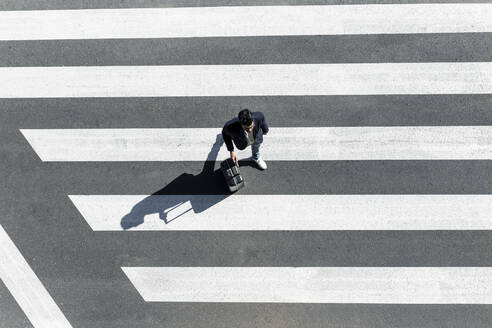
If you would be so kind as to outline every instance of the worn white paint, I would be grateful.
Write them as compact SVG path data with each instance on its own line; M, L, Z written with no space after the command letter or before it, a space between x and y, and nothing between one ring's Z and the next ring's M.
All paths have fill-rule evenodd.
M492 32L492 4L481 4L463 3L461 4L387 4L349 5L275 6L246 6L171 8L103 9L15 11L0 11L0 40L88 39L147 38L208 37L308 35L381 34Z
M492 304L492 268L488 267L122 267L123 270L145 301L150 302L248 302L289 303L361 303L384 304Z
M36 328L70 328L70 324L41 282L24 258L14 243L0 224L0 277L3 282L31 323Z
M492 160L492 126L406 126L404 127L271 127L264 140L261 150L262 157L266 160L281 161L363 160ZM222 141L221 128L157 128L155 129L21 129L22 133L42 161L191 161L222 160L230 156ZM236 151L240 157L250 157L251 151L249 147L242 151Z
M492 230L492 195L300 195L234 195L68 195L75 206L94 231L123 231L122 223L125 228L140 231L168 231L185 230L206 231L227 230L232 231L253 230ZM255 204L253 213L250 204Z
M405 94L479 94L492 93L492 62L437 62L435 63L356 63L334 64L283 64L205 65L129 66L77 66L55 67L0 67L0 98L104 97L180 97L203 96L264 96L287 95L360 95Z

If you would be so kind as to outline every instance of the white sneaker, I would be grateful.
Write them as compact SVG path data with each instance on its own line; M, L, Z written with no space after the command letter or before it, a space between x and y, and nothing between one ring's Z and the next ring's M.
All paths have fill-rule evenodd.
M261 158L260 158L257 160L253 159L256 163L262 170L266 170L267 169L267 165L265 161Z

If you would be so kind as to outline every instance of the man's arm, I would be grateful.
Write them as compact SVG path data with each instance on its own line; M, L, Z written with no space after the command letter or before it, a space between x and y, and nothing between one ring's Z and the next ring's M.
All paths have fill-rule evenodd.
M262 129L264 133L262 134L267 134L269 130L269 127L266 121L266 119L263 113L262 112L262 116L263 118L261 123L260 126Z
M228 151L231 152L234 150L233 142L232 141L232 137L228 134L226 130L226 126L224 126L222 130L222 135L224 142L226 145Z

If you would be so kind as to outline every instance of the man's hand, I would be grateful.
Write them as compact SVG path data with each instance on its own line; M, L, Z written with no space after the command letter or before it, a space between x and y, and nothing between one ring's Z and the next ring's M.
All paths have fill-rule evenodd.
M264 132L263 135L267 135L268 133L269 132Z
M237 157L235 153L233 152L235 151L231 151L230 154L231 159L236 163L237 163Z

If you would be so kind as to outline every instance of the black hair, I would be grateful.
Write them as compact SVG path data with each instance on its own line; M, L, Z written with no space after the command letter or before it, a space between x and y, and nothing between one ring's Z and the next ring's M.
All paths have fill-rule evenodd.
M253 116L252 112L248 109L243 109L239 112L238 117L239 121L242 125L246 126L250 126L252 124L253 120Z

